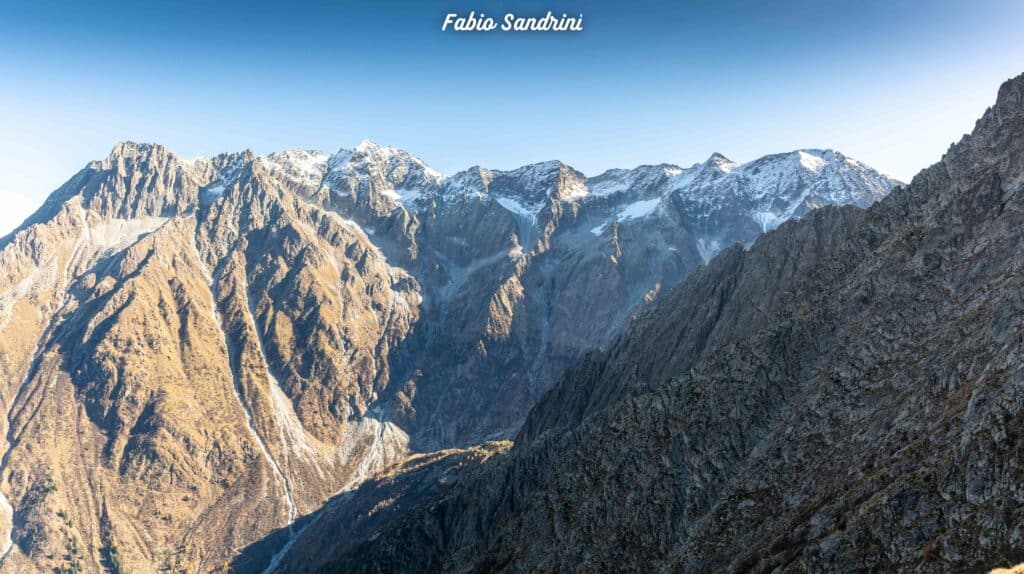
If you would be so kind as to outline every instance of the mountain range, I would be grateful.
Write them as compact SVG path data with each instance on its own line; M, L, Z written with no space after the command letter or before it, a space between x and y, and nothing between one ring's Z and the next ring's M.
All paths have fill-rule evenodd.
M475 502L474 478L487 493L504 484L510 495L529 497L555 475L528 477L517 473L576 460L550 454L580 452L589 420L626 400L641 400L640 388L686 372L705 354L767 328L769 318L817 295L794 276L823 282L863 260L890 232L878 223L878 238L850 247L845 234L869 225L862 207L909 200L885 198L899 183L834 150L801 150L738 164L718 154L694 166L654 165L587 176L557 160L504 171L476 167L445 177L412 153L368 142L331 154L297 149L257 156L249 151L188 160L159 145L124 142L74 175L0 246L0 395L5 411L0 469L0 548L4 571L235 571L296 570L383 551L409 535L402 523L435 504L482 504L511 513L505 502ZM481 569L480 560L505 560L491 540L443 527L460 545L427 548L415 537L404 551L437 561L423 564L394 551L405 569ZM365 528L366 512L373 514L376 545L354 534L340 547L332 531ZM502 539L512 546L566 527L538 516L544 527ZM807 332L800 339L803 351L830 341L826 333ZM613 472L610 456L585 461L585 472ZM444 506L482 528L499 515L469 517L462 506ZM579 544L546 555L571 565ZM635 449L638 432L607 448ZM681 402L673 416L697 416ZM774 242L776 259L757 259ZM546 569L555 565L525 562L521 569ZM592 564L616 565L595 553ZM827 274L816 265L834 260ZM699 440L724 440L712 432Z
M609 343L572 366L536 404L513 440L412 458L334 500L277 563L278 571L357 572L969 572L1021 570L1024 527L1022 440L1018 430L1024 404L1024 74L1008 81L970 134L951 147L941 160L868 208L827 205L758 238L749 249L732 246L661 295Z

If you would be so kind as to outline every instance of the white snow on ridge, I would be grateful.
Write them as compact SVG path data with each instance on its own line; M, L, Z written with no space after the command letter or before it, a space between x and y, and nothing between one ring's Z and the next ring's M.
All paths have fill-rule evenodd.
M218 170L216 179L205 187L204 193L212 197L218 197L223 194L226 190L238 180L239 174L241 167L240 163L234 163Z
M398 164L406 164L410 167L410 171L421 171L425 179L435 184L439 184L444 178L443 174L427 165L422 159L404 150L389 146L382 146L369 140L364 140L356 146L354 154L348 153L346 159L351 163L353 158L357 158L355 163L370 164L375 164L379 166L385 166L389 169Z
M676 178L686 170L674 165L665 164L654 166L641 166L630 170L618 169L612 169L587 180L587 186L591 195L595 197L604 197L633 190L640 190L647 189L659 184L661 181Z
M265 155L258 158L268 169L272 175L279 175L295 183L306 186L319 186L327 167L330 156L320 151L314 150L291 149Z
M703 205L708 211L731 205L738 207L746 204L751 218L757 218L765 229L771 229L781 223L774 218L787 219L795 214L799 208L810 200L812 204L854 204L864 207L885 196L899 182L881 174L861 163L833 150L806 149L780 154L765 156L732 168L727 172L707 169L714 157L703 164L694 176L684 172L675 186L675 192L688 202Z
M474 167L455 174L444 181L444 188L443 192L446 196L457 197L461 196L482 197L484 196L490 183L493 178L493 173L489 170L478 167Z
M348 193L352 191L361 194L374 190L399 205L417 201L425 191L436 189L445 181L445 176L429 166L421 159L401 149L380 145L365 139L352 150L341 149L325 161L326 166L322 182L331 191Z

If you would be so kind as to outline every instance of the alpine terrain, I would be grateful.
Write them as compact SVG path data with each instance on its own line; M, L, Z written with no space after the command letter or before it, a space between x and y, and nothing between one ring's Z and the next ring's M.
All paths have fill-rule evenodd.
M262 156L244 152L187 160L158 145L123 142L75 175L0 246L0 557L4 572L187 572L284 570L317 567L319 560L386 554L377 570L550 569L573 563L619 565L628 553L657 566L721 564L742 543L729 529L785 502L785 514L741 535L760 538L801 520L810 524L779 552L795 552L835 525L808 479L774 480L799 465L818 474L850 470L844 496L875 491L897 462L864 453L846 460L855 444L885 453L920 435L961 450L891 450L906 456L984 456L975 440L1012 441L1011 418L995 425L997 384L1013 371L1017 299L1011 298L1013 239L1018 168L993 146L1011 141L1012 86L977 135L937 168L867 213L899 183L834 150L801 150L738 164L717 154L694 166L652 165L589 176L555 160L504 172L476 167L445 177L408 152L368 142L331 154L294 149ZM922 494L912 516L930 541L937 502ZM971 500L999 500L984 481ZM951 547L943 541L932 554L946 561ZM961 425L959 403L977 413ZM834 444L828 467L817 449ZM781 228L744 253L760 233ZM947 484L937 469L927 485ZM956 546L960 562L975 555ZM993 529L988 545L1006 540Z
M513 440L408 459L329 505L279 562L282 572L979 572L1024 562L1024 74L1001 86L995 105L987 110L971 132L922 173L866 210L855 206L823 206L758 238L747 251L741 245L725 249L676 287L666 290L604 348L575 364L538 402ZM741 188L780 166L813 164L800 154L725 170L708 184L690 183L684 203L689 206L727 206L727 200L704 200L703 189L731 189L712 183L726 177ZM700 182L726 161L715 158L691 174L691 182ZM731 227L690 225L698 241L708 230ZM754 200L760 192L735 193L734 201ZM810 154L830 165L828 154Z

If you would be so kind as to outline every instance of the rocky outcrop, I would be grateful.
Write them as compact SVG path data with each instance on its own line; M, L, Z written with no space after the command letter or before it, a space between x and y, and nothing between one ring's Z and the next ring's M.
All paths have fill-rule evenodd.
M1003 84L995 106L937 163L869 209L825 207L759 238L749 250L730 248L662 297L605 351L591 356L569 371L532 411L509 454L492 457L452 487L426 499L371 537L347 545L322 572L610 571L978 571L1020 562L1024 516L1018 489L1024 476L1016 427L1024 409L1020 386L1024 378L1024 251L1024 75Z

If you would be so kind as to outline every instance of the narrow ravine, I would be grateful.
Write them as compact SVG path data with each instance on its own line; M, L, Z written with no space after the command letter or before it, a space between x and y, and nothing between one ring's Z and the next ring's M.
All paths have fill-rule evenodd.
M268 392L272 399L276 387L283 395L283 390L279 382L272 373L264 345L263 336L256 321L256 317L248 280L243 269L242 278L244 291L246 298L246 308L256 337L257 347L262 359L266 376L270 385ZM291 528L297 517L297 509L290 482L277 461L270 453L268 448L268 455L283 483L289 511L288 523L290 536L295 536ZM279 420L278 424L282 424Z
M216 302L217 294L216 285L212 274L202 259L195 241L197 237L193 236L192 247L199 263L200 268L209 286L210 293L211 317L219 331L229 357L229 369L232 373L232 390L244 416L246 426L272 470L276 480L283 487L286 505L288 509L288 520L289 526L295 519L297 512L288 482L281 468L276 461L266 443L255 427L251 411L244 401L239 379L231 366L232 360L232 349Z

